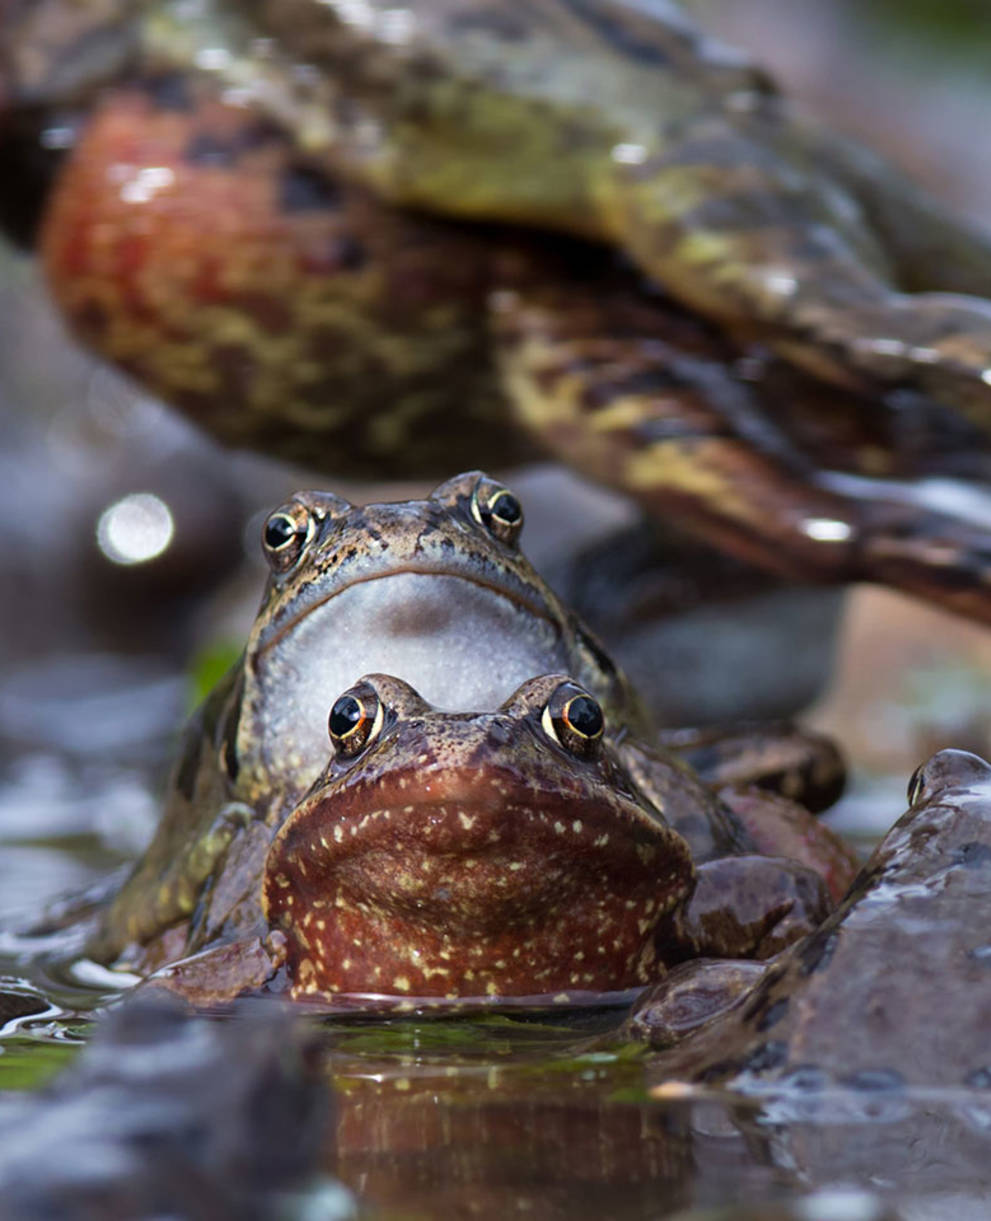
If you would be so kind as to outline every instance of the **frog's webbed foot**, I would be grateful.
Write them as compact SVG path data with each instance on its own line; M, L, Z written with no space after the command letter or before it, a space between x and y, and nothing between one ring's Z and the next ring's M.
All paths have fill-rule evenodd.
M710 1021L722 1015L739 1003L765 975L768 969L768 963L751 960L701 959L679 964L660 982L641 994L624 1026L624 1033L627 1037L648 1043L655 1048L669 1047L696 1033Z
M494 323L504 377L517 419L557 455L596 480L626 492L657 517L672 517L708 542L791 579L833 582L874 581L900 588L980 620L991 621L991 533L978 524L928 507L912 487L856 478L827 482L772 424L757 392L723 366L724 351L699 351L697 332L688 356L664 335L678 334L679 317L670 307L632 314L619 302L572 285L519 288L497 295Z
M672 918L673 941L667 945L663 936L658 945L658 957L665 962L687 957L737 957L768 958L815 929L829 914L832 906L822 877L813 870L783 857L739 856L718 859L699 866L695 892L687 905Z
M285 959L285 938L276 930L263 939L257 936L246 936L234 941L224 943L169 964L148 977L139 987L144 992L165 991L178 995L195 1008L205 1008L226 1003L241 995L258 992L271 983Z

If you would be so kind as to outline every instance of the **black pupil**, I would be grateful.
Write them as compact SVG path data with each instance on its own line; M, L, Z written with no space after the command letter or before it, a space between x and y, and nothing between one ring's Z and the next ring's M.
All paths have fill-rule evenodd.
M342 696L332 707L329 719L329 728L332 735L342 739L358 725L364 714L363 707L357 699L351 696Z
M264 540L267 546L274 550L284 546L291 541L297 532L295 523L286 514L280 514L270 518L265 527Z
M566 709L567 720L573 730L586 737L595 737L602 731L604 722L602 712L599 706L590 696L578 696L571 700Z
M522 507L516 497L507 492L500 492L490 504L490 512L501 521L510 524L515 524L522 519Z

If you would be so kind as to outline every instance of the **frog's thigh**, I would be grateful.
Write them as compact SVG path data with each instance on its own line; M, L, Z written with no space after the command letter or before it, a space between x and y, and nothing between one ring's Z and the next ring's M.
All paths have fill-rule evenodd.
M830 738L786 721L762 724L727 724L689 730L661 730L661 744L674 751L694 769L705 782L718 789L726 785L754 785L789 798L814 811L825 809L839 798L844 788L846 773L844 760L835 742Z

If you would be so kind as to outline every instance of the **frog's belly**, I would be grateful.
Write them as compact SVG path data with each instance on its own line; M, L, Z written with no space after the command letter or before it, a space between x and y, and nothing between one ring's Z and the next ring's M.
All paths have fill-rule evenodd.
M384 673L404 679L435 707L450 711L485 711L497 708L522 682L537 675L571 670L568 652L555 625L493 590L459 577L417 573L400 573L350 586L311 612L279 647L260 661L258 675L262 712L269 742L282 742L301 758L302 768L314 778L329 756L327 717L333 700L367 673Z

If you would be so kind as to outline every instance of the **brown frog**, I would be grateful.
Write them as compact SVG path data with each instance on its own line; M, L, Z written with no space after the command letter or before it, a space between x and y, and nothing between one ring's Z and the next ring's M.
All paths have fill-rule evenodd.
M629 685L593 638L545 585L518 549L524 509L511 491L477 471L446 481L426 500L358 507L327 493L302 492L269 516L262 537L273 572L243 658L194 717L186 732L162 822L150 847L100 921L89 951L105 961L119 957L144 970L254 929L260 921L259 883L270 842L327 762L326 714L335 696L373 666L399 670L443 710L494 710L526 679L551 667L572 677L602 708L611 748L638 789L663 806L666 817L699 862L743 851L773 853L784 843L788 853L823 867L834 895L842 890L850 864L815 821L787 801L758 799L736 791L723 802L659 742ZM765 763L769 737L754 751L752 737L742 737L752 748L737 759L737 775L747 758ZM836 763L835 750L812 738L820 769ZM714 754L713 784L727 782L726 751ZM790 730L780 740L788 751L801 744L801 736ZM806 788L821 795L823 776L817 773Z
M629 1029L669 1051L660 1056L656 1074L726 1082L752 1090L792 1091L810 1115L817 1092L848 1088L864 1095L892 1097L909 1086L987 1089L991 1081L991 1043L987 1034L991 1002L991 954L986 917L991 873L991 764L966 752L945 749L917 770L909 787L910 806L874 852L836 911L814 932L768 964L687 963L643 999Z
M989 310L982 298L991 283L990 249L870 156L798 121L759 68L707 40L671 5L659 11L613 0L545 0L526 6L421 0L400 10L389 3L200 4L195 12L158 0L83 6L51 0L8 6L0 33L0 157L7 157L7 195L25 181L24 157L73 142L72 116L102 101L47 210L41 245L56 296L83 338L227 439L350 473L430 473L465 462L515 460L543 449L633 496L650 511L787 578L885 581L987 620L987 533L975 512L958 518L930 505L922 479L939 473L987 477ZM623 251L640 269L620 268L602 243ZM525 233L536 226L569 235L535 242Z
M334 756L309 793L283 823L266 856L261 882L263 920L274 931L263 944L250 940L245 958L253 984L268 952L271 973L284 964L292 997L332 1001L343 994L458 1002L526 997L535 1002L567 1002L644 985L686 957L716 953L767 957L817 925L829 910L828 892L819 873L794 861L758 856L741 828L733 855L696 865L687 839L675 829L687 796L704 808L706 789L675 767L655 771L650 797L640 788L610 741L602 708L590 693L565 674L527 680L493 713L450 713L434 710L407 682L370 674L332 703L328 723ZM213 958L209 952L161 973L156 980L196 994L200 979L210 980ZM213 954L227 966L233 949L225 945Z

